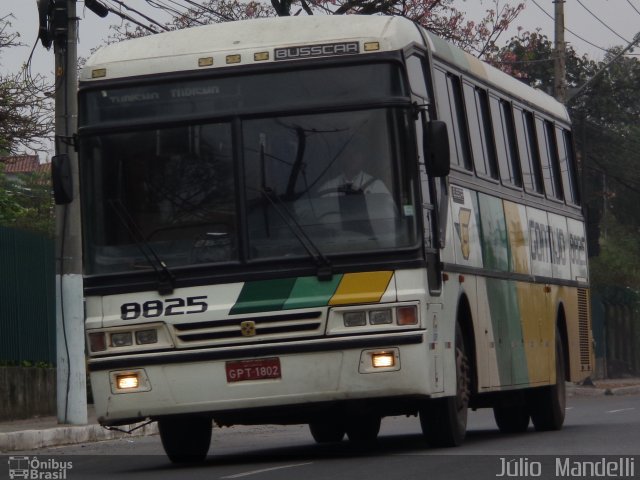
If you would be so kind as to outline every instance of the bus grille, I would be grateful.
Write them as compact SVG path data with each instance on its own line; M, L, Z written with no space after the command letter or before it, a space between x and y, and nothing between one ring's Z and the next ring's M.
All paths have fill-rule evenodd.
M590 314L588 292L586 289L578 289L578 325L579 343L580 361L582 370L591 370L590 359L591 361L590 348Z
M267 316L236 318L228 318L220 320L176 324L172 325L174 335L178 342L178 346L206 346L255 343L283 340L322 335L324 331L323 311L319 311L305 312Z

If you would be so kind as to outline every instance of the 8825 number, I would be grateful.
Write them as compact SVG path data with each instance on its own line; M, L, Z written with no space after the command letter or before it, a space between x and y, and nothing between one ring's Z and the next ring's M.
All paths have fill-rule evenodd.
M202 313L208 310L207 296L193 296L195 297L177 298L171 298L164 300L151 300L143 303L131 302L125 303L121 305L121 320L134 320L140 317L149 318L154 318L162 316L170 316L187 314Z

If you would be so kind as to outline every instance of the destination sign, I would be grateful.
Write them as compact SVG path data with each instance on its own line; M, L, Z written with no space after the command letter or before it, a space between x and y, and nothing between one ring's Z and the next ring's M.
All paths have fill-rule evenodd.
M360 52L359 42L342 42L335 43L315 45L295 46L283 48L278 48L274 50L274 58L276 61L330 56L356 54Z

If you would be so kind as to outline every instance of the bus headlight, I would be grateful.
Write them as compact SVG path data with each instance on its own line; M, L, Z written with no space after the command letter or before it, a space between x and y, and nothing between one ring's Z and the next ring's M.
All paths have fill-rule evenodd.
M401 369L400 354L400 350L396 347L372 350L365 350L361 352L359 369L359 373L366 374L398 371Z
M151 391L151 386L148 377L144 369L133 369L135 370L119 371L111 371L109 374L112 394L120 394L144 392Z
M116 385L118 389L125 390L134 388L138 388L139 384L139 380L137 372L132 374L116 375Z
M392 309L384 309L382 310L373 310L369 312L369 324L374 325L391 324L393 320L392 315Z
M116 347L131 346L133 342L132 339L132 332L118 332L110 334L111 342L111 346Z
M158 341L157 329L151 329L149 330L141 330L135 332L136 343L140 345L150 344L157 343Z
M137 351L147 351L160 348L173 348L174 344L165 324L157 322L145 324L110 327L102 329L93 329L87 330L87 337L88 353L93 356L102 356L114 353L127 353Z
M395 364L395 357L393 352L377 352L372 354L371 358L372 360L372 366L375 368L384 368L393 367Z
M349 312L344 312L343 317L344 325L345 327L366 326L366 312L362 311L351 311Z

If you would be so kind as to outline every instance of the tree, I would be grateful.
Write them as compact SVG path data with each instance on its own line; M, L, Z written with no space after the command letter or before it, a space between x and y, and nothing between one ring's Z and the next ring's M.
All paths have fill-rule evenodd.
M47 95L50 86L44 77L40 75L33 77L29 75L27 65L19 72L0 75L0 154L9 155L19 154L27 150L38 152L45 152L53 132L53 106ZM53 208L50 182L47 174L37 173L21 175L17 181L9 181L3 171L4 165L0 164L0 225L27 229L53 235ZM20 46L18 33L11 31L10 16L0 17L0 56L5 49Z
M46 93L51 90L51 86L43 75L30 76L28 68L25 64L19 72L0 75L0 152L7 154L16 154L26 150L38 152L45 152L52 137L53 127L53 105ZM19 42L19 34L11 31L10 16L0 17L0 62L3 50L23 45Z

